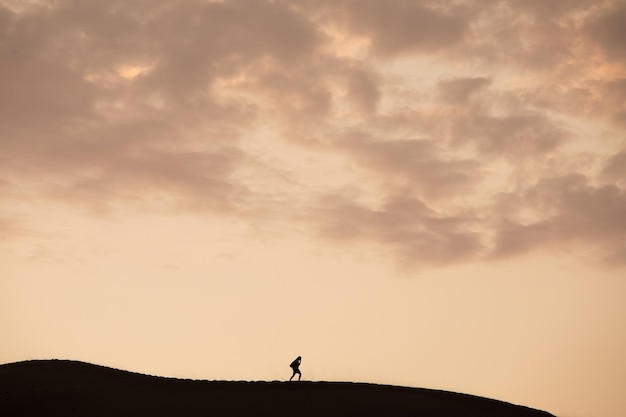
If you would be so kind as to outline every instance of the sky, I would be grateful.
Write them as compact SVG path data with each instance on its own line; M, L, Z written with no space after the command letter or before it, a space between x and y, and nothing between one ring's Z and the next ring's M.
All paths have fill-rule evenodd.
M248 0L132 0L0 0L0 363L52 358L80 360L155 375L214 380L287 380L291 374L288 363L301 354L303 380L356 381L451 390L503 400L545 410L561 417L620 417L626 410L626 140L626 2L615 0Z

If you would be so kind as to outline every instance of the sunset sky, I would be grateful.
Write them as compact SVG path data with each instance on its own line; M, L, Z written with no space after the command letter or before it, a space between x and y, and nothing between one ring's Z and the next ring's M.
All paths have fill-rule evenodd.
M286 380L291 374L288 363L301 354L303 379L368 382L442 389L490 397L545 410L562 417L623 417L626 409L626 0L239 0L227 1L189 0L0 0L0 363L53 358L80 360L149 374L199 379Z

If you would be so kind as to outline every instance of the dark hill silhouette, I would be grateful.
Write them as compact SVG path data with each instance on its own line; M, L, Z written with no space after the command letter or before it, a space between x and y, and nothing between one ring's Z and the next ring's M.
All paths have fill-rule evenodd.
M554 417L549 413L490 399L444 391L362 383L330 382L252 382L186 380L144 375L81 362L60 360L22 362L0 365L0 416L7 417L29 416L108 416L265 416L358 416L499 417Z

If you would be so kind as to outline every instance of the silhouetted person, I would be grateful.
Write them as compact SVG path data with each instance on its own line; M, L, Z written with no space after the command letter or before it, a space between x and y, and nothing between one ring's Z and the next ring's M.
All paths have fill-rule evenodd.
M301 356L298 356L290 365L293 371L293 373L289 381L291 381L293 377L297 374L298 374L298 381L300 381L301 375L299 368L301 361Z

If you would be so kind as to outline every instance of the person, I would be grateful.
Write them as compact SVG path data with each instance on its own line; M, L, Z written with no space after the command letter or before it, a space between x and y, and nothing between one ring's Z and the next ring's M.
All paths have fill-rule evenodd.
M301 375L299 368L301 361L301 356L298 356L290 365L293 371L293 373L289 381L291 381L293 377L297 374L298 374L298 381L300 381Z

